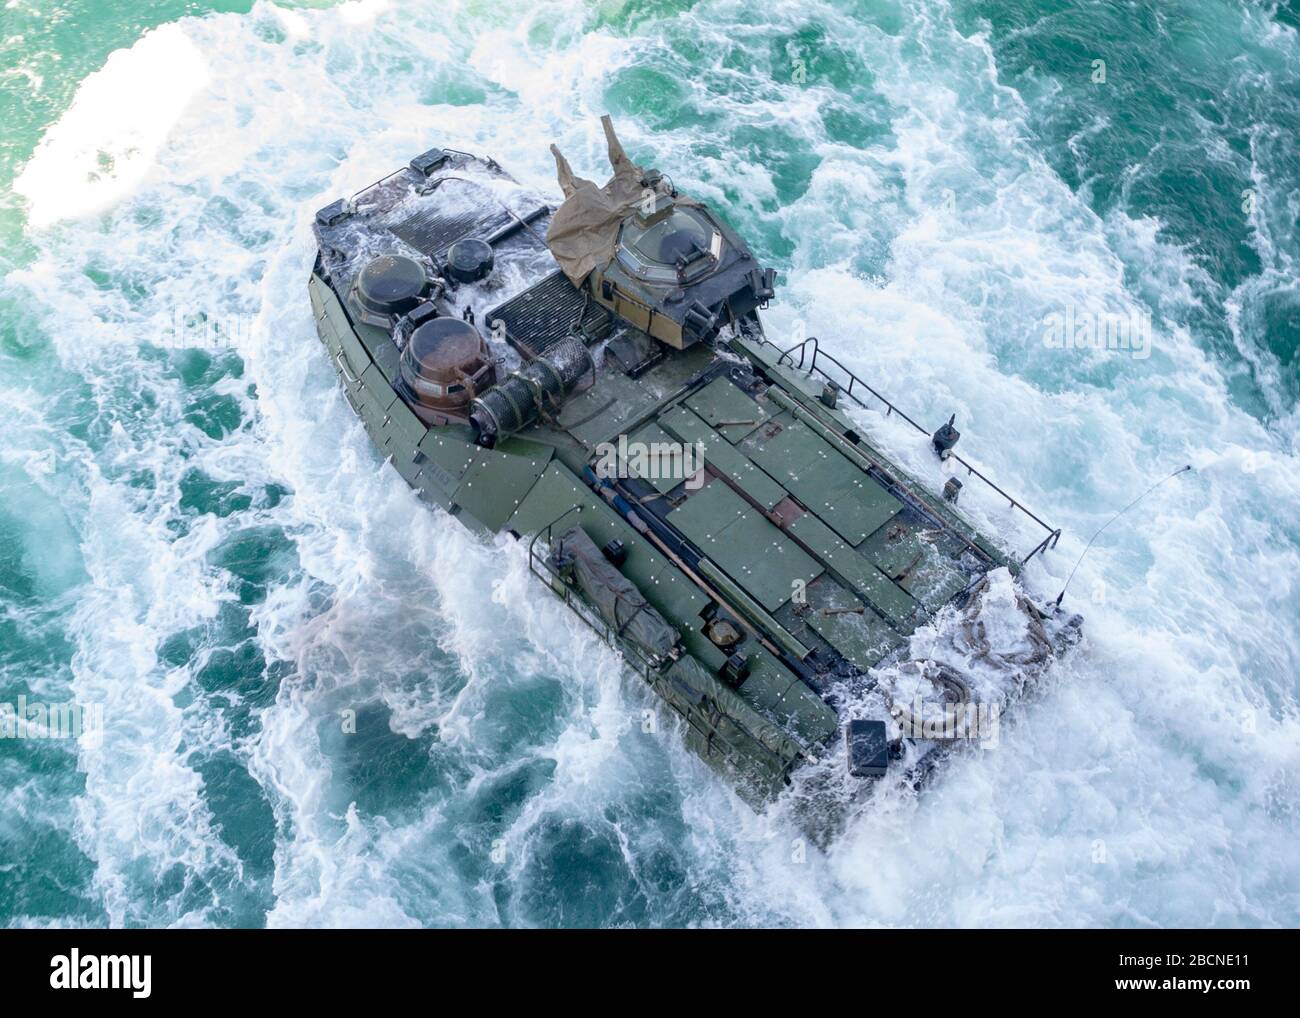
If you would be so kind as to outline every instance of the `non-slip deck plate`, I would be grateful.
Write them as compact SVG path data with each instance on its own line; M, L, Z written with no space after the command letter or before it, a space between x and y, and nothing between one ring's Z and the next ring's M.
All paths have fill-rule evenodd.
M750 508L738 519L727 526L715 540L711 556L738 582L770 612L792 598L800 582L806 585L823 572L822 567L756 510Z
M951 537L922 526L905 516L900 516L879 529L861 546L860 551L873 561L883 573L912 597L933 611L938 609L970 582L972 575L960 566L954 556L960 553L960 546Z
M768 610L772 611L792 597L798 580L806 584L822 572L821 566L720 480L714 479L667 515L667 520Z
M880 485L802 423L787 420L778 433L770 434L772 426L761 428L742 443L741 447L755 462L819 516L850 544L856 546L902 509L902 504Z
M904 631L909 633L915 626L916 602L861 553L847 545L828 527L814 515L803 515L793 521L788 528L789 532L815 553L861 597L865 599Z
M649 423L628 438L628 448L641 453L632 463L624 465L630 474L634 474L649 482L659 491L666 494L685 480L685 463L680 444L673 442L669 435L654 423Z
M707 423L731 442L738 442L769 418L770 414L753 399L734 384L729 378L716 378L687 399L685 403Z
M786 496L785 490L754 464L739 450L684 406L677 406L659 418L660 424L679 438L682 442L703 447L704 462L730 480L766 509L770 510Z
M804 621L853 664L864 671L872 667L902 642L902 638L851 593L827 576L807 588L808 608L804 614Z
M670 513L668 518L669 522L684 534L706 554L711 554L709 545L722 530L746 511L747 506L743 499L719 480L711 480L704 487L688 496L685 502Z

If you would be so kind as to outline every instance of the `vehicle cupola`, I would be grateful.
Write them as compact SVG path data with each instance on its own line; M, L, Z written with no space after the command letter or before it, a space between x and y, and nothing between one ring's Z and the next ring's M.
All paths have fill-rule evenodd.
M679 206L667 196L659 196L648 212L643 205L622 225L617 256L625 269L645 281L679 285L699 278L718 267L722 259L724 242L722 233L702 207Z
M438 413L464 415L472 401L496 383L495 361L486 342L473 324L459 318L434 315L425 319L413 331L401 354L397 388L419 416L431 418Z
M655 169L644 170L627 158L608 116L602 118L613 176L603 187L575 175L558 149L552 145L559 182L566 199L553 217L546 236L547 245L569 280L624 321L678 350L714 336L723 325L751 314L774 295L775 271L760 266L744 241L704 204L678 191L669 178Z

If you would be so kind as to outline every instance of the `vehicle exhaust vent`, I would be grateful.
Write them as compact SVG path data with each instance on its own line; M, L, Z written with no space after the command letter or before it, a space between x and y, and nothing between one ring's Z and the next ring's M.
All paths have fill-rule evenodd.
M577 338L569 337L552 345L544 357L539 357L473 402L469 418L479 444L490 447L501 437L517 432L534 421L558 414L565 400L583 378L590 374L594 380L595 366L587 347Z

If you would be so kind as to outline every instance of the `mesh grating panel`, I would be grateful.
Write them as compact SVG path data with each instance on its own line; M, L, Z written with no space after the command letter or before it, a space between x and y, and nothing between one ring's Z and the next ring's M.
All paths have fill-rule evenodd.
M487 319L490 328L497 320L504 323L507 339L528 358L539 356L572 332L581 313L582 330L591 341L602 338L611 330L612 317L609 312L593 301L584 301L584 296L560 271L556 271L537 284L489 312Z
M418 251L439 259L453 242L469 235L484 239L513 222L513 218L482 185L452 178L444 181L434 194L434 199L420 204L413 208L404 208L399 215L391 216L386 224L387 229Z

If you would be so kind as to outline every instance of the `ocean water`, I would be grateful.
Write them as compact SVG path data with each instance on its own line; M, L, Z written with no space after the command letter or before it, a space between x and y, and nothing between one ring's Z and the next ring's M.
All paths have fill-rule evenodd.
M1294 925L1300 921L1300 282L1300 20L1288 5L1246 0L772 0L636 0L518 5L487 0L211 3L2 0L0 41L0 700L101 705L103 740L0 739L0 921L10 925L638 925ZM642 732L646 695L611 655L530 580L520 548L476 542L447 517L425 510L369 446L316 339L306 296L313 211L438 144L492 154L524 182L553 193L552 139L585 176L603 173L598 115L611 112L631 153L719 207L783 277L768 323L776 337L811 334L925 423L957 413L965 451L1066 535L1025 577L1039 597L1053 598L1087 539L1114 510L1178 465L1193 465L1104 532L1081 566L1065 603L1086 616L1085 639L1002 724L998 747L959 758L928 791L869 802L825 852L806 844L783 808L757 817L686 751L673 726ZM1146 323L1142 349L1069 348L1049 341L1045 324L1068 310ZM932 470L916 438L869 413L862 426L917 471ZM1009 514L988 509L984 524L1026 547Z

